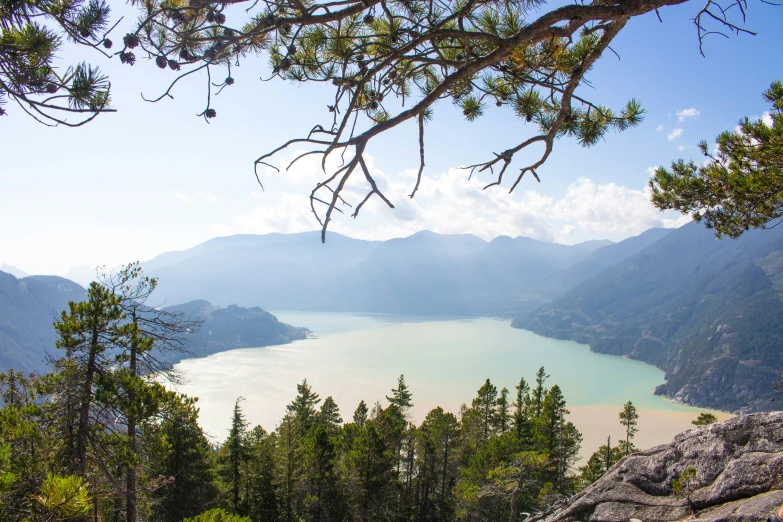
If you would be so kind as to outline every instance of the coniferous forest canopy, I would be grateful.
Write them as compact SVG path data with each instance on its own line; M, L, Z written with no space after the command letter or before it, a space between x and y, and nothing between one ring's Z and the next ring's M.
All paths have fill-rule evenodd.
M567 420L567 403L558 384L550 384L544 367L539 369L534 383L522 379L511 388L499 388L487 379L457 414L435 407L418 426L406 416L416 397L401 375L383 403L350 405L352 410L342 411L331 397L322 398L304 379L276 427L249 426L242 411L264 405L248 404L239 396L232 411L224 412L232 420L228 436L215 446L199 427L197 399L176 393L165 386L182 378L165 362L168 354L186 351L188 335L200 325L178 310L156 309L145 305L158 284L133 263L89 286L85 301L72 302L55 323L57 352L46 375L26 374L10 370L0 375L0 519L11 521L46 520L272 521L387 520L517 520L518 513L553 509L575 492L596 480L624 455L633 452L638 413L629 401L619 416L627 437L613 447L609 439L582 468L574 468L582 439L577 427Z

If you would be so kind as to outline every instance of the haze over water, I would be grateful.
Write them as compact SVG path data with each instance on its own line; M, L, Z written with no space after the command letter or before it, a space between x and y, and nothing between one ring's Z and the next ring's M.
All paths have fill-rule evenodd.
M543 365L549 375L548 388L557 383L563 389L573 422L584 435L581 455L589 455L611 435L613 442L625 434L617 419L623 403L631 399L641 414L636 444L642 448L669 442L675 434L692 427L691 422L703 410L680 405L652 394L654 387L664 382L664 371L638 361L590 352L587 345L542 337L527 331L511 328L508 321L485 318L428 318L393 315L281 311L273 313L283 322L312 329L313 338L281 346L233 350L198 359L188 359L177 365L188 381L177 390L199 398L200 423L215 441L225 440L234 402L240 395L247 400L242 404L250 426L260 424L268 431L273 430L296 394L296 384L306 378L321 398L333 396L346 423L362 398L371 407L377 400L386 405L385 397L396 384L398 376L403 373L414 396L410 419L418 424L436 405L457 414L462 403L469 404L487 377L499 388L508 387L512 401L520 376L533 383L537 369ZM730 415L714 412L722 420Z

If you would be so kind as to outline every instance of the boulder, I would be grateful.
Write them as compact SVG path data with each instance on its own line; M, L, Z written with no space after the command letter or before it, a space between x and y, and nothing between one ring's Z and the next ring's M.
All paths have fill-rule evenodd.
M783 502L783 412L769 412L736 417L724 422L689 430L680 434L670 443L624 457L606 475L571 499L567 505L550 514L530 517L527 521L565 522L578 521L601 522L627 522L632 519L648 522L766 521Z

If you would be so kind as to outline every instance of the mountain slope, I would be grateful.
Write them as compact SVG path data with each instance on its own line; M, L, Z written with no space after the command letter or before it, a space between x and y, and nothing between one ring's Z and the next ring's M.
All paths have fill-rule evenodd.
M316 233L231 236L212 240L185 251L164 254L143 264L147 273L161 278L158 293L168 302L186 301L199 298L223 305L233 303L243 306L259 305L274 309L405 313L431 315L512 315L525 300L527 289L541 278L572 265L590 255L589 249L543 242L527 238L499 237L489 243L473 235L443 235L430 232L420 232L409 237L376 242L356 240L332 233L325 244L321 244Z
M546 336L571 339L591 345L591 350L639 359L656 365L666 372L668 381L655 392L689 404L736 411L771 410L772 387L778 378L778 370L783 364L783 235L779 230L749 232L739 240L716 240L711 232L695 222L672 232L643 250L576 287L530 316L516 319L513 326L529 329Z
M652 228L639 235L595 249L590 255L573 265L551 275L532 287L531 291L536 294L550 298L558 297L604 270L621 262L649 246L670 233L672 229Z
M0 264L0 271L4 272L8 274L12 275L17 278L22 278L27 277L30 275L24 271L14 266L3 263L4 264Z
M338 293L339 301L348 301L348 296L341 296L333 281L348 273L378 245L374 242L351 239L337 234L331 234L326 244L322 244L316 232L295 234L243 235L214 239L188 250L163 254L142 264L146 273L160 279L156 297L168 303L179 303L202 298L219 305L262 306L266 308L291 309L323 309L323 300Z
M77 301L86 298L86 291L74 282L55 276L31 276L19 279L8 273L0 272L0 368L5 369L12 368L18 371L37 371L45 369L45 354L56 352L55 345L56 335L53 324L60 312L67 309L69 301Z

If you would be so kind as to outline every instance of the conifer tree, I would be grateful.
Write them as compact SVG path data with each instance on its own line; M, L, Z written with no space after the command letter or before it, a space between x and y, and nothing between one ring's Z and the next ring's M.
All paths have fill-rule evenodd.
M332 397L330 396L324 400L318 415L318 423L322 425L326 428L328 433L332 435L336 434L338 427L343 421L340 415L339 408Z
M536 374L536 386L532 391L531 395L532 411L533 418L540 418L544 399L548 391L545 387L545 383L549 375L545 373L544 367L540 367Z
M240 491L243 481L243 470L247 457L246 439L247 423L239 403L244 399L240 396L236 401L233 409L231 425L228 437L222 449L224 462L223 469L223 475L230 489L230 500L233 513L244 514L244 509L240 502Z
M318 394L313 391L305 378L301 384L297 384L297 395L290 405L286 407L288 411L294 414L302 434L308 431L310 427L316 420L317 414L316 407L321 400Z
M277 448L277 453L275 458L278 468L277 476L280 483L280 498L281 518L286 522L293 522L298 520L298 508L296 494L297 485L302 473L302 430L294 413L288 411L279 425L276 432Z
M554 484L558 492L563 493L567 491L568 487L566 477L571 465L577 457L582 438L575 426L566 420L566 416L570 413L566 406L566 401L559 386L555 384L547 393L542 405L542 412L537 422L537 443L539 450L546 452L550 466L554 471Z
M368 409L366 403L362 399L354 412L353 418L353 422L357 424L360 428L364 427L367 420L368 413Z
M107 356L107 352L118 345L128 334L130 329L121 323L124 315L120 306L120 298L98 283L94 282L89 285L86 301L77 303L70 302L68 311L63 311L55 327L60 337L56 346L66 352L65 359L61 364L69 366L71 373L71 377L78 388L78 417L75 440L75 454L73 458L74 473L83 478L87 467L87 450L91 431L92 413L98 376L109 374L113 359Z
M717 236L738 237L751 228L765 228L783 216L783 81L777 80L763 94L764 99L770 106L769 121L745 119L740 120L738 131L726 131L717 137L715 152L710 152L706 141L698 144L707 161L703 164L679 160L671 164L671 169L658 168L649 183L652 193L652 203L661 210L674 209L691 216L697 221L703 220L708 228L714 229Z
M248 432L246 440L248 458L246 464L246 495L247 515L254 522L278 520L279 512L275 455L276 436L268 434L261 426L257 426Z
M501 390L497 400L496 428L501 433L506 433L509 429L511 417L510 414L510 405L508 399L509 392L507 388L503 387Z
M630 454L634 449L631 441L638 431L637 427L639 416L637 410L631 401L627 401L619 415L621 425L625 426L626 432L626 438L624 448L625 454Z
M524 378L520 378L520 382L516 387L517 392L515 401L513 405L514 409L513 418L514 430L518 440L526 439L529 434L529 409L530 400L529 391L529 386Z
M718 419L714 414L708 413L700 413L696 420L692 421L692 424L696 426L704 426L709 425L715 423Z
M405 382L404 375L399 375L397 388L392 388L392 397L386 396L386 397L390 404L397 406L403 413L413 406L412 400L412 396Z
M156 488L153 494L152 517L156 521L177 522L184 517L192 517L206 510L216 498L217 490L213 475L213 453L209 442L198 423L197 399L179 395L167 401L164 406L164 418L157 429L143 431L144 445L154 447L149 461L154 466L150 471L150 476L170 477L171 483L164 487Z
M493 426L495 422L497 411L497 388L491 382L488 377L477 393L477 397L473 399L472 406L478 413L480 417L481 428L484 442L488 439L493 430Z

